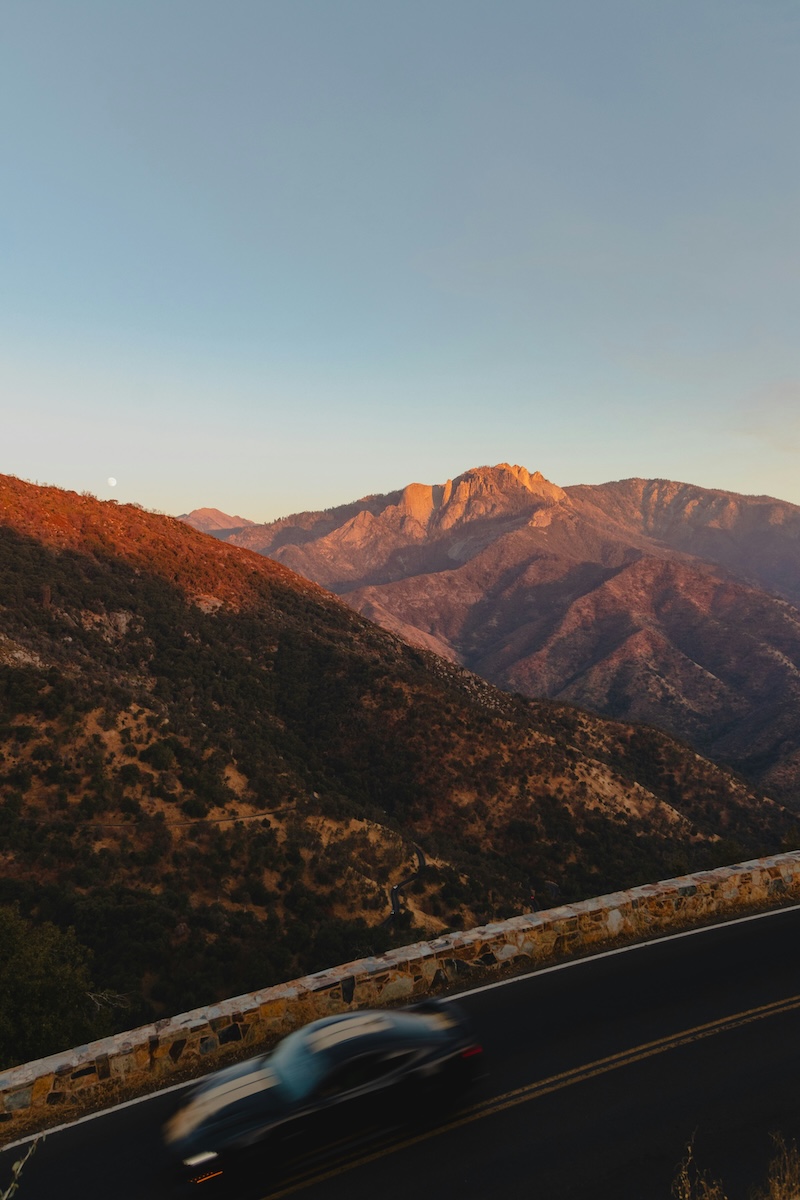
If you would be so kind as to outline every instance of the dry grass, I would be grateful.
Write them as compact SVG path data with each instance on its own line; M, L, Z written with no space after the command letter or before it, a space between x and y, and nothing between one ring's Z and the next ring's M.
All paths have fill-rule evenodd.
M751 1200L800 1200L800 1154L795 1143L787 1144L779 1133L772 1136L776 1151L770 1162L765 1185L751 1193ZM729 1200L721 1182L710 1178L707 1173L701 1171L694 1157L693 1142L689 1141L685 1154L672 1185L673 1200Z
M794 1141L787 1146L781 1135L774 1135L775 1154L771 1162L765 1187L756 1191L751 1200L800 1200L800 1154Z
M685 1155L680 1164L671 1189L674 1200L728 1200L720 1182L709 1179L706 1173L700 1171L694 1157L693 1140L687 1144Z

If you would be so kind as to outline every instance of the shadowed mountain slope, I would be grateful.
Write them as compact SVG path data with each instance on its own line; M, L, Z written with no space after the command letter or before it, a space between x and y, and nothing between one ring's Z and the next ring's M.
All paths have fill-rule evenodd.
M690 742L703 753L736 766L755 783L800 808L800 508L768 497L748 497L660 480L634 480L562 489L518 466L476 468L441 486L415 485L322 514L304 514L231 534L229 540L264 553L334 590L357 610L404 638L462 664L505 689L578 703L606 715L651 722Z

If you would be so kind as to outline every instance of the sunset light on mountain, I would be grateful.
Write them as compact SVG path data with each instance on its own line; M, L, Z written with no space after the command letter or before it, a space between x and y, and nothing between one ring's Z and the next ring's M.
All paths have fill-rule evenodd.
M2 0L0 30L0 397L0 1200L281 1200L409 1200L416 1193L456 1200L799 1200L800 1114L797 1103L800 901L800 5L781 0Z

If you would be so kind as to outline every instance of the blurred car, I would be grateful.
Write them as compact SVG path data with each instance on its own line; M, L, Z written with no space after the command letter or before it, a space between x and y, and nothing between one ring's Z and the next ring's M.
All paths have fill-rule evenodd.
M287 1161L324 1158L326 1154L378 1132L436 1112L453 1103L476 1076L482 1052L463 1014L453 1004L430 1001L406 1009L353 1011L318 1020L286 1036L272 1052L215 1073L182 1097L180 1107L164 1127L164 1141L179 1175L188 1182L202 1183L254 1164L277 1176Z

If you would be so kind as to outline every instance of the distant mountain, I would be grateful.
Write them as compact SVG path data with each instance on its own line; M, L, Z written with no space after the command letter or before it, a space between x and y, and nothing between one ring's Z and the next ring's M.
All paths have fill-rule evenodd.
M282 565L143 510L0 477L0 904L17 903L24 916L74 927L79 941L93 951L97 991L127 998L128 1008L108 1014L107 1024L119 1027L261 986L430 932L508 915L527 907L532 886L544 897L578 898L776 849L795 827L793 814L655 729L608 721L564 705L513 697L438 656L408 646ZM424 848L429 864L407 892L408 915L401 927L385 926L389 887L411 873L415 844ZM561 501L531 476L545 513ZM509 521L516 500L499 498Z
M230 534L226 540L270 556L337 593L357 610L402 637L465 666L505 689L576 703L608 716L651 722L688 741L706 755L731 764L777 797L800 806L800 507L767 497L750 497L661 480L635 480L562 489L521 467L504 464L471 470L441 486L414 485L320 513L305 513Z
M219 531L227 531L253 525L252 521L241 517L228 515L215 508L198 508L187 514L181 514L177 519L203 532L212 533Z

